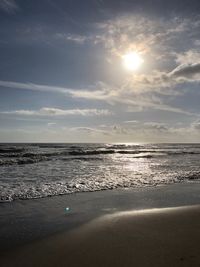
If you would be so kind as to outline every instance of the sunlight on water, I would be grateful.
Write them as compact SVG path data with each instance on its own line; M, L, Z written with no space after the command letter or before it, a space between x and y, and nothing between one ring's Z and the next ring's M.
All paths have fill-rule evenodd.
M0 195L1 201L11 201L18 198L23 199L36 198L70 193L120 188L126 188L146 186L153 186L183 181L199 180L199 169L200 165L199 161L200 149L200 145L187 145L171 144L167 145L159 144L132 144L128 143L120 144L45 144L23 145L0 145Z

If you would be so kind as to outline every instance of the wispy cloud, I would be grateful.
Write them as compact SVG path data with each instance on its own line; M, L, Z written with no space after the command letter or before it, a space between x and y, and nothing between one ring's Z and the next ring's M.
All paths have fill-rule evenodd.
M177 113L181 113L187 115L198 116L198 115L180 108L174 107L164 103L162 99L154 94L152 89L153 85L156 87L156 81L154 84L154 79L157 80L158 85L162 88L162 81L169 83L170 79L170 76L175 76L171 74L169 75L167 74L156 77L151 77L152 81L144 78L143 87L146 83L146 87L150 89L143 92L141 85L141 81L137 82L135 78L135 86L130 83L126 83L119 87L114 86L105 84L101 82L96 84L95 88L91 89L74 89L62 87L43 85L36 84L30 83L22 83L6 81L0 81L0 86L4 87L20 89L38 91L60 93L70 96L73 98L78 98L88 100L104 101L111 105L114 105L118 103L122 103L129 108L124 111L141 111L147 109L152 109L163 110ZM45 110L41 109L40 111L22 110L24 111L14 111L19 113L21 112L27 115L36 115L41 114L45 115L45 112L50 114L61 113L58 115L66 114L71 112L71 116L75 111L59 111L55 109L53 110ZM169 90L169 91L162 94L171 95L177 95L178 93ZM80 110L76 110L76 114L80 115L84 112ZM179 82L184 82L187 80L181 80L180 78ZM89 110L85 110L85 113L89 114ZM96 112L96 116L98 111L93 110L93 114ZM159 89L154 92L158 93Z
M197 121L192 122L191 127L193 129L197 131L200 131L200 120L195 120Z
M79 132L81 131L88 134L93 135L105 135L114 137L121 137L126 136L127 139L128 135L130 137L134 134L135 138L146 137L151 137L154 135L159 136L159 135L163 136L167 136L172 135L175 133L180 135L182 129L184 133L192 132L193 131L191 127L190 126L186 128L174 128L174 127L164 123L158 122L146 122L142 123L134 124L134 128L132 125L123 125L119 124L113 125L105 125L102 127L101 125L97 127L79 127L71 128L70 131L75 131Z
M98 134L108 135L112 134L108 131L105 131L100 129L88 127L75 127L70 129L72 130L70 131L83 132L90 134Z
M67 33L69 34L63 33L56 33L55 37L58 39L64 40L68 42L69 40L69 42L73 42L79 44L84 44L85 42L85 41L89 40L89 37L83 35L73 34Z
M0 112L0 114L14 115L31 116L49 116L53 117L62 116L71 116L69 115L76 116L108 116L112 114L110 111L103 109L67 109L69 110L54 108L45 107L38 110L22 110L8 111L4 111Z
M43 85L32 83L23 83L8 81L0 81L0 87L5 87L9 88L18 89L30 90L37 91L61 93L67 93L69 89L70 90L72 89L68 88L60 87L55 86Z
M123 123L132 124L137 124L139 122L136 120L130 120L128 121L123 121Z
M181 53L174 53L175 57L176 57L175 61L179 64L181 65L184 64L189 64L197 62L200 62L200 53L196 47L192 48L188 50Z
M158 131L168 131L169 127L168 128L167 124L163 123L153 122L147 122L145 123L144 124L144 128L145 128Z
M103 86L101 89L93 91L85 90L79 90L69 91L72 97L79 98L81 98L91 100L95 100L104 101L112 105L119 103L126 105L126 107L125 111L140 111L148 109L154 109L168 111L187 115L192 116L199 116L199 114L196 114L180 108L174 107L164 103L162 99L157 96L155 96L152 94L135 93L135 91L130 88L129 89L125 87L116 89L111 86L110 89L108 85L106 85L104 89ZM137 107L137 109L134 108Z
M199 30L199 17L190 18L176 17L166 20L158 17L150 18L139 15L123 15L113 19L99 23L98 26L100 32L98 40L104 44L106 49L107 49L112 53L119 56L128 50L135 50L140 52L145 55L150 54L155 59L160 59L168 61L170 59L175 56L175 52L185 51L194 44L197 38L200 37ZM191 36L191 30L193 34Z
M17 4L15 0L1 0L0 3L0 9L4 10L5 12L10 14L13 13L15 13L18 9L19 11L19 6Z

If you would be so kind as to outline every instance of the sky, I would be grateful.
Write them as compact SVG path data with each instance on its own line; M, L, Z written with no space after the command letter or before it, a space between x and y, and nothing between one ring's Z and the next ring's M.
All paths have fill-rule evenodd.
M72 0L0 0L0 142L131 142L136 143L179 142L200 142L200 5L200 0ZM142 63L134 69L128 68L124 62L124 57L131 54L136 54Z

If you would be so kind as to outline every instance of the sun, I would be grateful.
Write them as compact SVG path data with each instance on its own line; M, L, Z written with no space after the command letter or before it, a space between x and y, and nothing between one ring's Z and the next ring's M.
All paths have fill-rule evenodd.
M128 53L122 56L123 62L124 67L128 70L133 71L139 69L143 62L143 60L141 56L136 52L132 52Z

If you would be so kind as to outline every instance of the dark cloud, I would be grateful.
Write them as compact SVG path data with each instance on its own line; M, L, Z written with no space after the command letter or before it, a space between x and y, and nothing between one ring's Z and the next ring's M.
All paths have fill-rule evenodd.
M180 65L171 72L170 75L180 77L190 77L200 73L200 63L194 63L192 64L184 64Z

